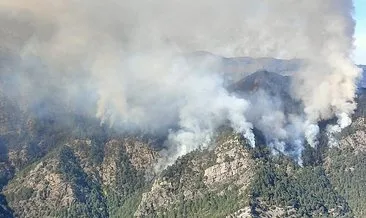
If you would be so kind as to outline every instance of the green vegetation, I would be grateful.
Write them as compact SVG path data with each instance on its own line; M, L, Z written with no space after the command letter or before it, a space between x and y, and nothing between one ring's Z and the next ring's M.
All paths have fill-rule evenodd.
M204 187L203 178L203 172L202 170L198 172L192 170L191 163L192 159L196 158L206 160L201 163L201 168L208 168L214 164L215 156L213 152L207 150L203 151L197 150L177 159L175 163L162 172L162 177L167 178L171 182L174 189L174 194L179 194L183 185L187 186L193 189L200 189Z
M66 181L72 184L72 188L78 200L78 202L68 209L60 212L59 216L64 217L107 217L108 213L106 208L105 201L102 194L100 185L88 177L81 167L79 161L73 152L71 148L67 146L63 146L61 149L59 159L60 157L60 161L59 168L61 173Z
M134 213L135 213L141 200L142 194L142 190L136 190L135 193L125 197L126 200L125 200L123 204L118 207L114 208L116 209L111 209L110 213L110 217L115 218L130 218L134 217Z
M293 215L297 217L366 217L366 190L364 186L366 182L366 153L347 149L327 148L325 139L321 138L319 146L313 148L306 145L302 154L303 166L299 165L286 156L272 156L269 148L265 146L258 146L254 149L247 147L244 139L241 144L250 151L251 157L256 163L254 176L245 194L240 192L235 184L224 185L211 188L207 187L204 182L204 170L215 164L216 155L213 151L201 150L192 152L180 158L171 166L164 170L160 176L173 185L168 191L176 197L167 200L175 201L167 208L155 208L151 213L151 217L224 217L248 206L252 213L259 216L263 211L275 208L282 208L286 216ZM20 135L19 139L0 138L0 151L8 152L9 144L17 143L17 149L25 149L25 159L14 160L14 166L18 171L14 178L11 182L16 191L10 192L4 196L0 195L0 217L11 217L12 212L6 206L8 201L13 204L22 201L32 200L37 194L33 188L21 185L22 180L16 180L28 174L42 161L55 158L59 161L56 173L60 174L63 182L70 186L75 196L75 201L70 208L58 208L54 210L44 211L44 215L59 217L114 217L118 218L133 217L141 201L143 193L150 190L151 182L146 180L144 171L137 170L132 164L130 157L123 146L112 148L115 155L112 165L116 168L112 184L104 185L102 179L98 174L105 159L105 143L111 139L104 128L94 125L88 125L89 121L79 124L71 122L77 129L58 127L52 120L45 123L34 124L32 131ZM4 154L0 154L0 183L1 187L6 185L13 175L13 169L8 167L8 157ZM230 130L223 129L217 140L225 141L232 136ZM353 134L357 129L347 128L343 134ZM189 197L185 197L184 192L188 187L193 194ZM85 165L89 166L93 172L85 171ZM233 161L233 158L226 157L225 162ZM81 141L73 143L76 138ZM195 161L194 167L191 160Z
M173 189L169 190L176 196L178 196L178 202L173 204L167 208L156 208L153 212L153 216L160 217L201 217L206 218L224 217L238 210L248 203L247 200L246 194L240 194L237 186L233 184L217 186L215 190L210 190L204 183L204 170L215 164L216 156L213 151L203 150L196 150L180 158L171 166L164 171L161 176L167 181L172 184ZM193 191L194 198L186 198L183 190L188 189ZM195 163L193 166L192 162L193 160ZM195 197L195 193L199 193Z
M64 146L60 153L60 166L61 173L65 176L65 180L73 184L73 189L77 194L78 204L69 209L57 214L58 216L75 217L83 216L88 217L132 217L137 208L141 198L142 191L146 184L143 172L137 170L133 167L127 154L123 147L118 148L118 159L115 160L117 169L115 183L108 187L103 187L91 179L82 169L78 160L70 147ZM92 152L89 152L89 160L96 163Z
M137 201L140 199L142 191L147 184L145 180L143 172L136 170L132 165L126 152L123 148L119 148L119 154L116 163L118 169L116 177L116 181L113 187L110 187L106 190L107 194L107 202L109 213L111 217L121 217L122 214L128 217L136 211L138 205Z
M334 190L327 177L324 170L321 166L310 167L299 167L285 157L273 158L269 161L262 161L256 174L254 180L251 184L251 207L254 214L258 207L262 207L264 204L268 206L277 206L283 208L294 209L292 212L301 217L326 217L335 214L339 217L352 217L352 213L346 201Z
M335 188L347 201L351 207L356 217L366 217L366 190L365 186L366 182L366 153L360 152L356 152L350 148L341 150L336 148L334 148L329 151L329 165L327 166L327 170L330 179L332 183Z
M239 191L234 187L230 189L224 190L222 194L207 192L203 197L193 200L186 200L182 195L178 204L173 205L172 207L166 210L162 210L157 212L157 217L162 217L166 218L173 217L185 217L208 218L219 218L224 217L242 208L246 204L244 195L238 195Z

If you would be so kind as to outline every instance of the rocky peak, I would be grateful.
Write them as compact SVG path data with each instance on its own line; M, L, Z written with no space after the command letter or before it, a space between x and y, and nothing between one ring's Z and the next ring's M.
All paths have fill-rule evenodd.
M248 185L252 176L253 172L252 168L255 164L246 148L244 148L242 139L237 135L231 135L224 139L219 140L218 144L215 149L214 153L216 157L215 164L204 171L204 182L207 186L212 188L216 187L221 184L228 184L233 183L237 185Z
M142 199L135 216L139 217L143 217L158 213L169 207L173 206L183 199L186 201L200 199L209 193L216 195L220 195L224 189L232 189L235 185L242 191L247 187L253 174L254 161L251 158L248 151L245 147L245 143L242 138L235 134L226 134L216 139L214 150L209 150L195 151L177 160L176 163L168 167L153 184L150 190L142 195Z

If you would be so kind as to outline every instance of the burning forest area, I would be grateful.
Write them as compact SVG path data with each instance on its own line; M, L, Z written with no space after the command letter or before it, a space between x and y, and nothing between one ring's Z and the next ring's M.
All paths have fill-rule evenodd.
M354 64L355 34L354 2L350 0L263 0L215 0L185 1L159 0L155 1L75 0L54 1L44 0L0 0L0 217L366 217L366 189L362 186L366 181L366 111L365 66Z

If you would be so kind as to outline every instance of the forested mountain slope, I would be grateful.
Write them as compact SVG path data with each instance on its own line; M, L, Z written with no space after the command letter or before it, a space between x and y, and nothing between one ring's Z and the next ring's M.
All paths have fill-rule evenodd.
M62 109L48 109L41 116L31 111L24 110L21 106L4 95L0 95L0 183L2 191L0 197L0 217L207 217L366 217L366 191L364 187L366 180L366 124L365 120L366 100L364 90L360 89L357 100L358 108L353 118L353 124L338 135L339 145L330 148L324 139L316 148L305 146L302 156L302 166L290 157L280 154L274 155L266 145L262 134L256 130L256 147L252 148L244 138L225 126L218 130L209 149L197 150L179 158L176 162L161 172L155 170L160 158L160 152L163 147L164 136L160 136L142 133L122 133L100 124L98 120ZM285 84L289 78L277 74L261 71L228 88L233 92L242 93L252 92L259 88L286 96L287 86L271 83L273 78ZM323 129L321 135L325 134Z

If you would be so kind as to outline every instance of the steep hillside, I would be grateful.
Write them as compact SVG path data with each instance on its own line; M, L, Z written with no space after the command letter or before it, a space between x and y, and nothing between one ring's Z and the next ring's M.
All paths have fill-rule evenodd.
M346 201L334 190L321 166L303 168L284 156L274 158L265 146L259 146L255 149L250 148L244 139L228 130L220 132L215 142L215 149L196 151L182 157L160 174L154 174L152 169L159 157L158 153L151 148L153 142L140 137L112 137L99 144L90 139L80 139L70 138L36 161L16 173L3 190L13 215L18 217L140 217L258 217L291 216L295 217L314 216L348 217L353 215Z
M235 211L248 204L248 188L255 171L255 161L252 159L244 141L239 136L228 133L222 133L215 142L217 144L214 150L210 151L208 150L193 152L179 159L176 163L169 167L157 178L149 191L144 193L138 209L134 216L141 217L149 217L153 216L164 217L223 217Z
M138 196L148 182L145 183L145 172L150 169L157 157L156 153L150 149L147 143L137 138L121 138L109 140L99 148L90 140L71 140L60 146L44 157L18 172L5 188L4 193L7 198L9 205L14 211L14 215L21 217L64 217L68 216L75 217L102 217L127 215L129 211L121 211L125 204L131 204L136 195ZM135 212L129 205L130 213Z
M359 94L358 99L358 108L353 119L354 119L352 125L344 130L340 136L339 147L331 148L327 153L326 161L324 162L324 166L331 181L336 190L345 197L357 217L366 217L366 190L364 186L366 179L366 171L365 167L366 161L366 107L365 103L366 101L366 93L364 92Z
M357 98L358 108L353 118L353 124L338 135L339 146L328 148L326 138L315 149L307 146L302 154L303 165L287 156L280 154L274 155L266 145L260 130L255 131L257 143L255 148L250 147L245 139L227 127L220 128L208 149L197 150L179 158L174 164L161 171L156 170L164 144L164 136L117 131L102 125L97 120L68 109L57 107L57 102L51 107L38 105L36 109L43 108L41 114L39 110L27 110L4 95L0 95L0 217L175 217L362 217L366 216L366 193L364 187L366 180L366 172L364 168L366 161L366 125L365 121L366 99L365 91L361 88ZM264 89L271 97L278 97L289 104L288 111L296 110L289 94L289 78L265 71L259 71L229 87L229 91L238 95L249 95Z

